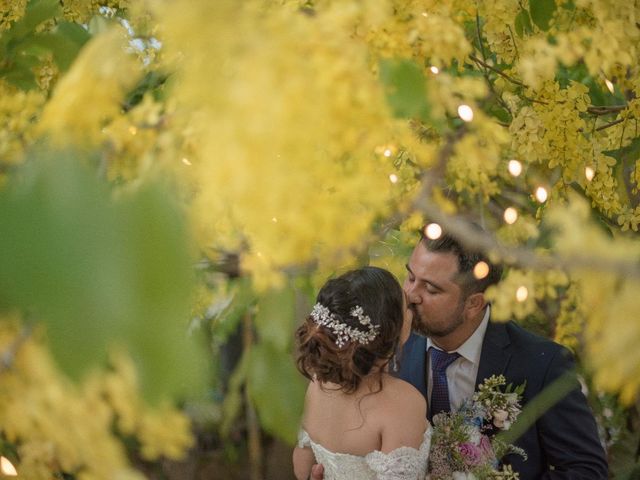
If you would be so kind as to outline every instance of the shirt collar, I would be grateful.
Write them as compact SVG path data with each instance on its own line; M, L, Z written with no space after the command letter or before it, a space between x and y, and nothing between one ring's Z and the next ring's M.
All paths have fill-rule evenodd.
M490 316L490 305L487 305L483 319L472 335L457 349L455 351L467 360L475 364L479 364L484 337L488 324ZM427 337L426 348L428 352L430 347L439 348L433 343L429 337Z

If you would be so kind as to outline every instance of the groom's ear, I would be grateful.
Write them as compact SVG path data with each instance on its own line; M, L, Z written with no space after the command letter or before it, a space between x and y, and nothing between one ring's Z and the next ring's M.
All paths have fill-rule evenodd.
M465 307L470 315L474 316L478 314L483 310L486 305L486 301L482 292L477 292L468 296L465 303Z

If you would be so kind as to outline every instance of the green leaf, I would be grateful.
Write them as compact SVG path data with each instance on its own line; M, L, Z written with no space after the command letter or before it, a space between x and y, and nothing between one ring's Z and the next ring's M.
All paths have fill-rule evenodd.
M639 478L640 472L640 464L637 460L637 447L640 442L640 433L617 427L620 432L617 437L615 442L609 447L608 452L610 459L611 471L613 475L612 478L627 480L631 480Z
M52 31L39 34L35 34L25 39L20 46L21 49L31 51L35 49L42 51L51 52L57 65L62 72L66 71L71 65L86 42L91 38L88 32L79 25L68 22L60 22Z
M427 97L426 80L420 67L410 60L383 60L380 65L380 77L385 89L387 101L396 117L405 118L418 118L426 122L429 118L430 108Z
M81 46L85 44L91 37L90 33L83 26L73 22L62 21L57 24L56 31L58 32L63 36L69 39L69 41L77 45Z
M47 50L36 46L29 42L36 36L35 29L39 24L62 13L58 0L31 0L27 5L24 16L12 25L10 29L0 34L0 57L4 67L0 72L0 76L17 87L25 90L37 88L37 84L32 70L40 61L39 56Z
M6 79L6 81L23 90L29 90L37 88L37 82L34 73L30 69L22 68L13 68L9 70L0 71L0 78Z
M132 108L143 100L144 96L147 92L151 92L154 99L158 100L158 94L159 90L162 86L167 81L168 75L157 71L152 71L147 73L135 87L128 93L124 103L127 110Z
M295 323L294 305L295 301L295 292L290 288L285 287L283 290L269 292L260 298L257 305L257 313L255 318L255 322L261 343L268 343L280 351L286 351L290 345L293 338L293 334Z
M89 369L105 361L109 347L116 345L125 347L137 363L144 392L149 400L192 392L204 384L206 370L200 345L186 334L191 286L191 264L182 217L166 191L156 184L113 200L105 184L97 179L95 174L80 166L80 159L58 157L27 162L30 168L13 178L13 186L0 193L0 221L3 231L0 241L0 304L30 312L33 319L44 321L54 356L65 372L77 379Z
M16 38L24 36L34 31L36 27L46 20L59 16L62 13L59 0L30 0L27 5L24 16L14 24L8 33L12 38Z
M101 15L94 15L89 22L88 27L90 35L95 35L106 32L108 30L114 25L115 21L107 18Z
M91 37L89 33L81 26L75 23L67 22L60 22L57 26L53 33L55 37L56 43L51 46L51 50L58 67L63 71L67 71L77 56L80 50Z
M507 444L513 443L517 439L529 428L547 411L576 387L575 372L571 371L567 371L548 385L535 397L529 401L522 411L517 420L509 430L505 430L499 433L496 438L501 441Z
M188 252L186 231L182 215L166 190L157 185L150 185L129 196L118 200L114 205L116 221L112 228L119 233L117 254L109 261L122 263L121 269L128 278L130 291L136 294L124 298L130 302L124 338L128 341L131 350L139 365L145 392L151 399L160 398L165 392L174 395L200 393L208 374L202 339L188 337L187 330L193 280L192 259Z
M531 0L530 5L530 10L531 18L533 21L541 30L546 31L549 27L551 19L552 19L556 9L556 5L555 0Z
M509 112L499 104L492 104L487 108L487 113L493 117L504 123L511 123L512 118Z
M90 37L89 33L80 25L71 22L59 21L51 31L38 33L34 30L43 22L61 15L59 2L47 0L30 1L24 17L13 25L11 29L0 36L0 49L3 53L3 62L6 66L0 75L20 88L27 89L36 88L36 84L32 69L41 63L44 54L51 52L57 65L62 72L66 71L75 59L80 49Z
M275 349L267 344L255 346L251 351L248 375L248 385L250 397L255 406L262 425L267 431L291 444L295 443L297 432L303 409L305 389L303 378L296 369L290 355Z
M640 137L635 137L629 145L615 150L603 151L602 153L607 156L615 158L619 162L634 161L640 158Z
M522 38L525 35L531 34L533 30L530 16L528 10L522 9L515 18L515 29L518 36Z
M248 311L254 308L256 301L256 296L252 289L251 280L247 277L240 277L232 281L233 285L231 303L224 310L220 312L220 315L212 319L211 332L218 342L224 342L236 331L239 324Z

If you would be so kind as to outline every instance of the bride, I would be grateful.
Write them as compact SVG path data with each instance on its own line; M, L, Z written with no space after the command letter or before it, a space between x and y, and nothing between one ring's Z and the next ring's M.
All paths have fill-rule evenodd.
M325 480L356 480L375 479L386 480L425 479L432 430L426 419L426 404L423 396L411 385L392 376L388 371L391 358L410 335L412 315L402 289L394 276L387 271L376 267L365 267L330 280L322 287L310 315L296 332L298 370L310 380L306 395L304 412L298 444L293 453L294 474L298 480L308 480L313 464L323 464Z

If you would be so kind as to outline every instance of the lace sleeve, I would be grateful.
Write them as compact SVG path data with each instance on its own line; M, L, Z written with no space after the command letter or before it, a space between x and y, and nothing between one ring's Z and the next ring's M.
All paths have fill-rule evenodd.
M298 436L297 447L302 448L309 447L311 446L310 442L310 438L306 431L302 429L300 429L298 433Z
M425 434L423 442L419 449L408 447L401 447L386 454L378 451L370 453L366 458L367 463L371 470L375 472L377 480L423 480L426 475L431 436L431 431L429 428Z

